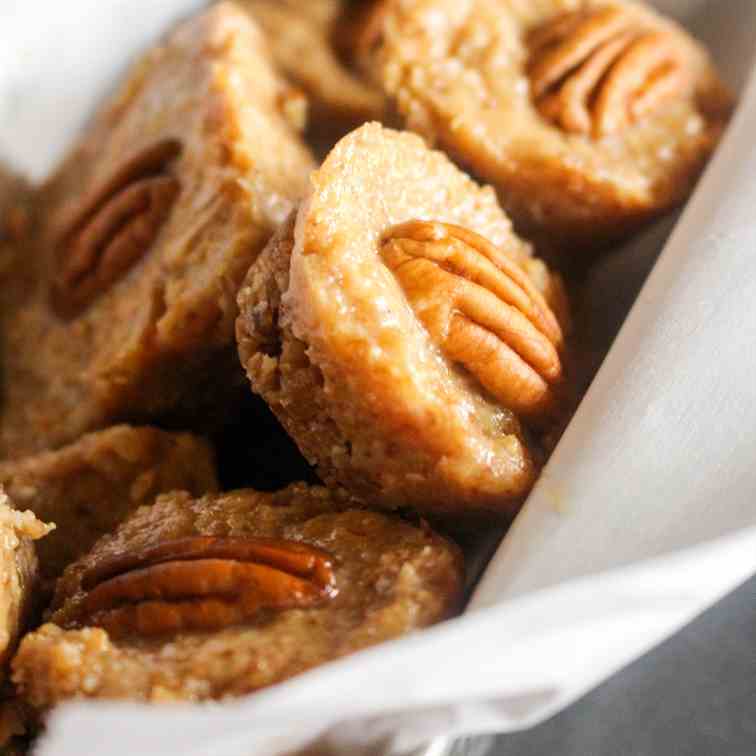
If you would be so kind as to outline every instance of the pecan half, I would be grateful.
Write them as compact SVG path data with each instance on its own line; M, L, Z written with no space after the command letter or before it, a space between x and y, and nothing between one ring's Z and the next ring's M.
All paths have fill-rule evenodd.
M400 283L411 306L433 339L449 359L463 366L503 405L531 419L548 416L554 407L554 386L562 382L563 372L560 351L563 341L561 329L553 312L523 270L486 239L465 228L438 222L412 221L394 228L385 236L381 249L382 258Z
M85 594L75 618L68 623L74 626L91 625L102 627L115 637L130 635L150 637L182 631L206 631L220 629L252 620L260 611L312 607L337 595L331 557L320 549L294 541L247 537L222 537L195 536L170 541L132 553L117 555L96 565L82 575L82 588Z
M529 37L530 61L528 68L532 95L541 114L567 132L602 137L616 132L649 114L670 99L687 96L693 85L690 67L678 36L670 31L651 27L637 15L617 6L581 10L561 15L534 30Z
M57 239L57 268L51 292L51 302L54 310L63 317L72 317L87 307L95 297L110 286L144 255L156 238L180 190L179 181L168 172L169 164L180 154L181 146L177 140L163 140L127 159L108 180L95 188L63 223Z

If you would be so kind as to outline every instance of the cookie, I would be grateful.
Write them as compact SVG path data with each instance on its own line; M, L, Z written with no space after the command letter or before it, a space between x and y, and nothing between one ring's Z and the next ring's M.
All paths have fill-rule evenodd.
M33 188L28 182L0 163L0 285L2 292L0 299L0 329L4 318L13 310L16 302L22 297L28 283L24 275L24 258L28 250L31 231L34 222L35 194ZM2 356L0 352L0 371L2 368Z
M243 490L193 500L185 493L161 496L153 506L139 509L111 536L101 539L91 553L67 569L59 582L50 622L26 636L13 663L13 677L22 700L41 710L70 698L126 698L150 701L219 699L244 694L289 678L317 665L443 619L457 607L462 576L458 549L431 531L379 513L352 508L322 488L296 484L274 494Z
M483 511L512 514L532 486L542 457L537 439L563 411L565 341L558 316L566 303L560 282L514 233L492 190L478 186L440 153L429 150L419 137L368 124L341 140L312 178L310 193L252 267L240 294L237 333L240 356L255 392L262 395L326 483L343 487L372 506L392 508L410 506L424 512L461 514Z
M406 125L438 145L497 189L504 207L524 233L540 233L569 260L585 260L586 255L623 238L649 220L685 200L726 125L732 101L704 49L674 22L633 0L386 0L370 69L403 114Z
M33 542L45 537L53 527L43 523L28 511L18 511L0 485L0 584L3 588L0 592L0 681L4 676L5 664L14 650L17 641L36 603L35 591L38 580L38 565Z
M353 48L360 40L361 14L377 3L351 0L309 0L304 3L297 0L236 0L250 14L266 34L274 60L286 76L304 91L310 104L313 127L318 132L344 133L368 120L382 119L385 112L385 98L380 88L367 81L354 64L357 51Z
M156 420L174 427L195 427L220 422L244 380L234 356L233 337L237 289L250 265L305 188L313 163L297 132L301 117L292 110L292 97L301 100L274 72L262 35L244 13L225 2L184 23L144 56L96 118L44 191L40 214L45 220L30 260L37 278L36 290L9 315L3 339L6 367L3 377L4 403L0 412L0 457L17 457L61 446L86 432L124 421L142 423Z
M66 565L88 551L99 537L112 531L128 514L144 504L151 503L159 493L183 489L197 496L217 489L213 451L205 441L190 434L170 433L147 427L117 426L86 435L76 442L57 451L44 453L16 461L0 462L0 486L5 488L17 509L28 510L43 521L55 523L56 529L37 545L41 575L46 582L58 577Z

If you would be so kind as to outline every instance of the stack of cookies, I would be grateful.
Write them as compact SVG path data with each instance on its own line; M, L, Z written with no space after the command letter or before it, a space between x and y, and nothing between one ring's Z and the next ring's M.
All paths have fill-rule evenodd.
M344 655L447 618L462 606L465 571L456 533L475 534L516 515L576 404L576 361L568 291L594 256L685 199L725 127L733 103L704 50L673 22L632 0L242 0L220 3L179 25L139 61L47 184L34 188L8 176L0 188L0 524L0 567L7 587L0 602L0 649L6 697L0 736L7 740L35 727L58 702L84 698L201 701L245 694ZM251 488L271 477L289 484L278 491Z

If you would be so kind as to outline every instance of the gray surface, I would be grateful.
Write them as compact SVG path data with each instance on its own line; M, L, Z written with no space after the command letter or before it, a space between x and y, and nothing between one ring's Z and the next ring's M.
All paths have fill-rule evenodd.
M707 756L711 755L752 756L756 755L756 582L754 578L703 615L679 634L630 666L553 719L527 732L499 737L489 754L494 756Z

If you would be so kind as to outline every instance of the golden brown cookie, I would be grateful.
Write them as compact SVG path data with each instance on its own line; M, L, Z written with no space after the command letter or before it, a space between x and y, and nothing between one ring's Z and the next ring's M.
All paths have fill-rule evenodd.
M560 284L512 230L491 189L479 187L440 153L429 150L419 137L368 124L341 140L311 179L311 189L295 217L282 227L252 268L240 293L237 332L241 359L255 391L263 396L323 479L378 507L411 506L426 512L513 511L535 481L540 453L534 436L550 425L562 408L564 334L549 302L565 303Z
M385 10L371 71L393 98L408 127L430 139L497 188L503 205L523 230L542 232L573 259L585 258L586 251L623 237L646 221L685 199L726 124L732 102L704 49L680 27L643 4L623 0L384 0Z
M174 490L185 490L196 496L217 490L213 450L204 440L190 434L169 433L148 427L117 426L86 435L73 444L54 452L48 452L16 461L0 463L0 486L4 486L16 508L30 511L45 522L55 523L56 530L37 544L42 576L48 581L59 576L65 566L86 552L100 536L111 531L131 512L143 504L151 503L158 494Z
M6 683L5 687L0 694L0 752L5 756L25 756L28 752L24 740L29 732L29 721L35 715L28 707L17 700L10 684Z
M33 542L47 535L53 526L44 524L28 511L18 511L0 485L0 684L4 675L5 664L14 650L17 641L35 605L36 597L35 592L38 579L38 563Z
M319 131L329 130L335 133L347 130L368 120L382 119L385 108L385 97L378 87L366 81L351 63L352 49L360 40L360 31L356 26L359 22L355 8L367 10L369 5L378 5L372 0L306 0L237 0L238 4L250 13L266 34L273 57L282 71L306 93L311 106L313 126Z
M128 698L155 701L216 699L244 694L285 679L317 665L443 619L457 607L463 571L458 549L426 528L378 513L347 508L324 489L297 484L273 494L244 490L192 500L186 493L161 496L153 506L139 509L113 535L102 539L89 555L67 569L58 585L51 622L25 637L13 664L13 677L22 699L41 710L70 698Z
M262 35L243 12L226 2L182 24L138 63L69 156L46 190L45 223L34 260L40 285L13 315L5 336L4 404L0 418L0 456L17 457L66 443L87 431L122 421L141 422L158 418L183 427L212 422L243 379L234 358L233 334L238 286L261 248L305 188L313 164L290 119L292 90L274 73Z

